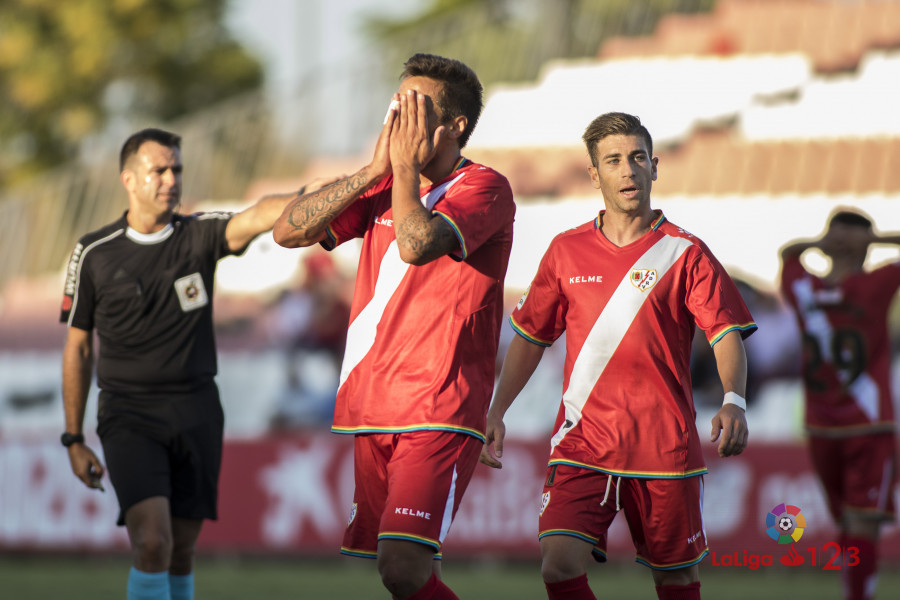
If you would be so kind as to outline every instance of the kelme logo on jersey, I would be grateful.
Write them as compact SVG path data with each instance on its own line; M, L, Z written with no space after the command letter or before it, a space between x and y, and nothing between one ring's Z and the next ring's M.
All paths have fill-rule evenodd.
M550 499L550 492L542 493L541 506L539 514L541 517L549 503Z
M630 273L630 280L633 286L643 292L648 290L654 286L658 278L658 272L654 269L632 269Z

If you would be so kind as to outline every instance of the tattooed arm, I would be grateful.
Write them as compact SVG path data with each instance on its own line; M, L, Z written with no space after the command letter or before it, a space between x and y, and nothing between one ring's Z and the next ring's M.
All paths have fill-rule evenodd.
M370 164L351 176L339 180L317 191L299 196L288 204L276 222L273 231L274 240L281 246L291 248L311 246L326 238L326 227L346 208L385 176L381 174L374 174Z
M293 201L289 202L275 224L273 231L274 240L281 246L292 248L310 246L326 238L326 227L349 206L386 176L391 171L389 145L391 128L396 114L396 110L389 110L381 133L378 140L372 162L351 176L343 178L314 192L297 196Z
M425 95L411 90L400 97L400 105L391 136L390 150L393 173L392 210L396 238L401 259L409 264L418 265L426 264L459 248L459 241L452 227L442 218L431 213L422 204L419 193L420 174L425 167L441 176L459 159L458 145L442 144L448 132L455 124L437 126L433 136L429 135L427 123L428 113Z

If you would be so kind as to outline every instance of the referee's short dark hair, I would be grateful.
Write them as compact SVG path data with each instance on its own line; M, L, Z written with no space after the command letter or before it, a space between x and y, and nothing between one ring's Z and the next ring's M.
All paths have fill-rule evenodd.
M124 170L126 164L131 157L137 153L142 145L149 140L170 148L180 148L181 138L179 135L161 129L153 128L146 128L135 133L130 136L123 145L120 154L120 172Z

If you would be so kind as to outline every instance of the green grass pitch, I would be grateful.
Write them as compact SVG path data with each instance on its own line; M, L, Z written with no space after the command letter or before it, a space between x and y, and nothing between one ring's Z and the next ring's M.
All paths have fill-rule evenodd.
M389 596L378 579L373 561L347 558L330 560L200 557L195 571L197 600L244 600L250 598L264 600L387 600ZM122 600L125 596L125 584L130 562L126 556L95 558L0 555L0 598L12 600L43 600L54 598L73 600ZM758 569L711 567L708 559L701 568L702 594L705 599L727 598L731 600L841 600L840 581L837 573L812 569L773 567ZM462 600L482 599L497 600L540 600L546 598L539 572L539 562L467 562L448 559L444 565L444 579ZM647 568L634 564L622 563L592 567L588 574L597 599L637 600L657 598ZM900 568L882 569L879 579L879 598L888 598L900 588Z

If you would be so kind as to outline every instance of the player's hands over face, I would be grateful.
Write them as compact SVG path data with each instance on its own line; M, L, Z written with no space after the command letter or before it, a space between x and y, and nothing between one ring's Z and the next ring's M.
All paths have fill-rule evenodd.
M390 104L377 142L373 159L369 166L372 170L374 175L381 176L388 175L391 171L390 142L391 132L397 117L398 111L400 106L399 101L400 95L395 93Z
M711 443L719 440L718 453L721 458L740 454L746 448L748 441L748 428L744 410L732 404L725 404L712 419L712 429L710 439Z
M88 487L105 491L102 485L101 480L105 470L102 464L92 450L83 444L74 444L68 448L68 452L72 470L75 475Z
M502 457L503 449L503 443L505 436L505 425L502 419L491 412L487 414L486 431L486 441L481 451L479 461L488 466L498 469L502 468L502 464L499 459Z
M426 164L434 157L437 148L446 131L444 126L437 126L432 133L429 114L434 121L433 109L430 98L414 90L409 90L400 96L400 106L391 131L390 142L390 159L393 169L407 168L419 173Z

